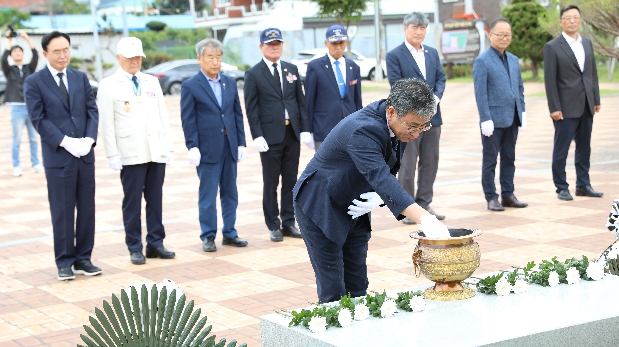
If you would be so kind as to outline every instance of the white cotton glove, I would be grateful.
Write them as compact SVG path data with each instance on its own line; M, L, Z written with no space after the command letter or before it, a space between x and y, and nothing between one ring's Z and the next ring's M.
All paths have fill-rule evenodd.
M521 125L518 129L518 131L521 131L525 129L527 125L526 111L524 112L522 112L522 120Z
M166 165L172 165L174 160L173 152L171 150L168 154L166 161Z
M354 219L371 211L375 208L384 203L380 196L375 192L367 192L360 195L361 200L362 199L366 201L361 201L356 199L352 200L353 204L348 207L348 213Z
M446 226L441 222L435 216L431 214L426 214L421 216L420 220L421 224L421 228L427 238L436 239L443 239L450 238L449 232Z
M80 139L69 137L65 135L62 142L61 141L60 146L64 148L72 155L78 158L82 157L79 154L81 148L81 144L79 140Z
M438 111L438 106L441 100L440 99L438 96L434 95L435 101L435 109L434 113L435 115Z
M264 138L264 137L261 136L256 138L253 141L253 147L259 152L265 152L269 150L268 144Z
M190 165L196 166L196 167L200 165L201 155L200 150L196 147L192 147L189 151L187 158Z
M489 137L493 134L494 128L494 124L492 120L486 120L488 121L481 122L481 130L482 134L488 137Z
M123 167L121 159L117 154L116 156L112 156L108 158L108 165L111 169L116 171L121 170L122 170Z
M308 132L301 132L300 134L301 142L305 144L308 148L314 149L315 147L314 143L313 134Z
M79 150L77 154L81 156L84 156L88 154L92 148L93 142L94 144L94 139L87 137L82 138L78 139L79 143Z
M244 146L238 146L238 162L244 161L243 160L246 154L246 147Z

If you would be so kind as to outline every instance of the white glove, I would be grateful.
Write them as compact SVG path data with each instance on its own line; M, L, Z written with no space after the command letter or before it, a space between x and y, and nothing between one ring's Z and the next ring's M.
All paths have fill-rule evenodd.
M79 150L77 154L81 156L84 156L88 154L92 148L93 142L94 144L94 139L88 137L84 137L79 139Z
M174 158L173 153L171 150L168 154L166 161L166 165L172 165Z
M200 165L201 155L200 150L196 147L192 147L189 151L187 158L190 165L196 166L196 167Z
M367 201L360 201L356 199L352 200L353 204L348 207L348 213L354 219L371 211L375 208L384 203L380 196L375 192L367 192L360 195L360 198Z
M265 152L269 150L268 144L264 138L264 137L261 136L256 138L253 141L253 147L259 152Z
M441 100L440 99L438 96L434 95L435 101L435 109L434 113L435 115L438 111L438 106Z
M65 135L65 136L60 144L60 146L64 148L72 155L78 158L82 157L79 154L81 147L79 140L80 139L69 137Z
M244 146L238 146L238 162L241 162L244 158L246 154L246 147Z
M314 149L315 145L314 144L313 134L308 132L301 132L300 134L301 140L301 142L305 144L308 148Z
M443 239L450 238L449 232L446 226L437 219L435 215L429 214L425 214L420 217L421 227L422 230L426 236L426 238L437 239Z
M489 137L493 134L494 128L494 124L492 120L486 120L488 121L481 122L481 130L482 134L488 137Z
M526 111L524 112L522 112L522 120L521 125L518 129L518 131L521 131L525 129L527 125Z
M112 156L108 158L108 165L111 169L116 171L118 170L122 170L123 167L121 159L117 154L116 156Z

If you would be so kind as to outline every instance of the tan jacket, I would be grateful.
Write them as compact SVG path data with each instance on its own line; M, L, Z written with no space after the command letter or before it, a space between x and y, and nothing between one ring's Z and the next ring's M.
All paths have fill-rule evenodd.
M120 67L115 74L102 80L99 87L97 98L98 102L101 131L106 157L120 156L123 165L133 165L151 162L165 163L169 154L173 149L171 138L169 121L162 91L157 78L151 75L138 72L141 88L140 98L135 96L132 82Z

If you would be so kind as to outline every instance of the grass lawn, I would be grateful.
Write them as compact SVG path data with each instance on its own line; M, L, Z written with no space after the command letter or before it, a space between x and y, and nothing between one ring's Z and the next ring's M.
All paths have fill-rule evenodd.
M610 82L619 83L619 66L616 66L612 76L612 80L608 80L607 70L607 66L598 66L598 76L599 82ZM544 78L543 65L540 65L540 68L538 70L538 79L534 79L533 75L531 70L522 72L522 77L524 82L537 82L544 83ZM468 76L464 77L460 77L452 79L448 79L447 82L472 82L473 80L472 76ZM613 94L617 92L612 93L607 94Z
M600 95L612 95L619 94L619 89L600 89ZM537 97L544 98L546 97L546 93L544 92L540 92L536 93L533 93L524 95L527 97Z
M366 92L370 91L374 91L389 90L390 88L389 84L387 84L383 86L377 86L373 85L367 86L362 84L362 91Z

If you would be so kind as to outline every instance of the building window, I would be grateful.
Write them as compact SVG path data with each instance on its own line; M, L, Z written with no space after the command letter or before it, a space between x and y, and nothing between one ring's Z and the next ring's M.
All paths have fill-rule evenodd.
M219 6L225 6L230 5L230 0L216 0L216 5Z

